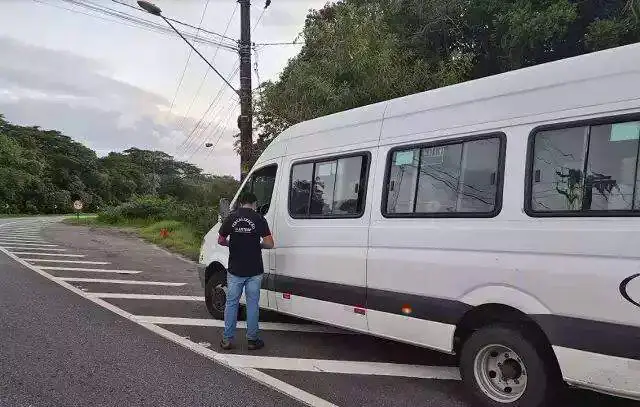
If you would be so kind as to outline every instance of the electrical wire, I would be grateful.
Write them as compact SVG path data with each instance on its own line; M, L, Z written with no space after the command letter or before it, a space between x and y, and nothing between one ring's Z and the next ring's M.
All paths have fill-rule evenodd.
M222 34L209 30L202 28L199 30L208 34L217 36L221 38L235 42L237 42L237 39L230 37L226 36L226 33ZM137 7L118 0L112 0L112 2L122 5L141 12L146 12L145 11ZM167 18L168 20L180 25L188 27L194 29L198 28L187 23L171 18Z
M107 16L116 18L120 20L129 22L140 28L147 28L168 35L175 36L175 33L169 28L163 25L144 19L133 16L130 14L87 1L73 0L59 0L69 4L99 13ZM185 33L184 35L195 42L212 46L220 47L226 50L237 52L237 45L228 41L226 43L218 39L214 40L210 38L206 38L202 36L198 37L191 33Z
M178 127L181 128L192 109L201 91L211 69L207 69L204 74L199 86L187 110L179 124ZM238 9L239 5L237 2L236 5L228 21L223 34L226 34L235 15ZM216 48L215 52L212 57L211 62L213 64L218 54L219 48Z
M183 70L172 100L169 111L169 115L173 110L173 108L181 87L193 53L193 49L190 48L188 56ZM206 0L199 24L198 29L196 32L196 38L199 34L200 27L204 20L210 0ZM216 51L220 48L216 48Z

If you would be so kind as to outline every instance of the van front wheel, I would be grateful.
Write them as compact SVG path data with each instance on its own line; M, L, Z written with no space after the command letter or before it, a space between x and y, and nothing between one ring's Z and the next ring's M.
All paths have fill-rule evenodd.
M550 407L559 387L559 379L555 373L554 366L543 346L533 339L537 336L517 327L506 325L491 325L480 329L473 333L463 345L460 360L461 375L464 383L477 403L487 407Z
M206 284L205 291L205 301L208 312L216 319L224 320L224 313L226 301L226 293L225 289L226 283L226 273L222 272L217 272L209 278Z

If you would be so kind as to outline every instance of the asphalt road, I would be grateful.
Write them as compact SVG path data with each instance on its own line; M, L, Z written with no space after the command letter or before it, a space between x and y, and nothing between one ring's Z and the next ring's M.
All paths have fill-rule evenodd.
M262 405L295 406L304 403L321 406L435 406L468 407L453 358L428 350L340 330L270 313L261 313L261 330L268 347L251 353L240 339L238 349L227 353L220 350L221 323L208 315L202 299L203 293L192 263L120 231L69 226L57 223L55 218L32 219L0 220L0 371L0 406L165 406ZM583 391L571 391L564 407L632 407L640 404ZM240 329L237 338L244 338L244 330Z

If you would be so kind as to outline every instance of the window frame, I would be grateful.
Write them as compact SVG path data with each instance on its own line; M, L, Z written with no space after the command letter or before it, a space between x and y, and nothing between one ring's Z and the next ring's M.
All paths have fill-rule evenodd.
M292 162L290 167L287 194L287 211L290 218L295 219L357 219L362 217L366 210L369 177L371 166L371 160L372 156L371 152L367 150L352 153L322 157L318 157L300 160ZM361 173L362 187L362 207L360 211L354 214L310 215L312 214L302 215L292 214L290 205L293 176L293 169L295 165L313 164L312 173L312 177L314 177L317 163L332 161L336 161L347 158L352 158L355 157L363 157L366 161L366 166L363 178ZM316 179L312 179L311 189L313 189L313 183Z
M274 187L271 196L271 201L269 202L269 206L273 202L275 189L276 189L277 179L277 174L279 165L276 163L269 163L251 172L247 177L246 181L239 190L237 195L230 206L231 210L237 210L237 200L243 192L244 188L248 186L250 187L250 192L254 194L253 189L254 185L253 184L255 180L254 177L255 174L268 168L275 167L276 172L276 176L274 178Z
M543 218L564 217L568 218L583 217L640 217L640 209L636 210L587 210L569 211L565 210L561 211L537 211L533 209L532 202L533 179L534 175L533 171L535 148L535 139L537 134L543 131L550 131L574 128L579 127L589 127L636 121L640 121L640 113L626 114L600 117L588 119L546 124L534 127L529 134L527 142L527 147L524 186L524 211L529 217L538 218ZM585 156L585 162L588 166L589 150L582 152ZM637 156L636 167L636 172L639 164L640 157ZM640 173L636 173L636 186L638 183L638 177ZM640 150L640 139L638 141ZM589 135L591 131L589 128Z
M385 173L382 193L381 206L381 212L383 217L392 219L397 218L494 218L501 212L503 202L504 176L507 137L505 133L497 130L496 132L486 133L476 135L418 143L395 146L388 151L385 166ZM496 178L496 191L494 209L490 212L446 212L428 213L424 212L420 213L391 213L387 211L389 187L393 155L398 151L406 151L416 149L432 148L482 140L494 139L497 138L499 142L497 171ZM419 176L417 182L419 185Z

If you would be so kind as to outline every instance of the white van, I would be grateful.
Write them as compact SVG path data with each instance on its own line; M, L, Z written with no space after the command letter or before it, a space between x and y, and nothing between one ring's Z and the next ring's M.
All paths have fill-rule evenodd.
M265 266L261 306L271 310L458 355L465 384L484 406L549 406L561 383L640 400L640 43L523 69L371 105L297 124L277 137L260 157L242 187L255 193L274 234L277 249L263 251ZM211 315L222 317L227 249L217 244L218 224L204 238L199 269Z

